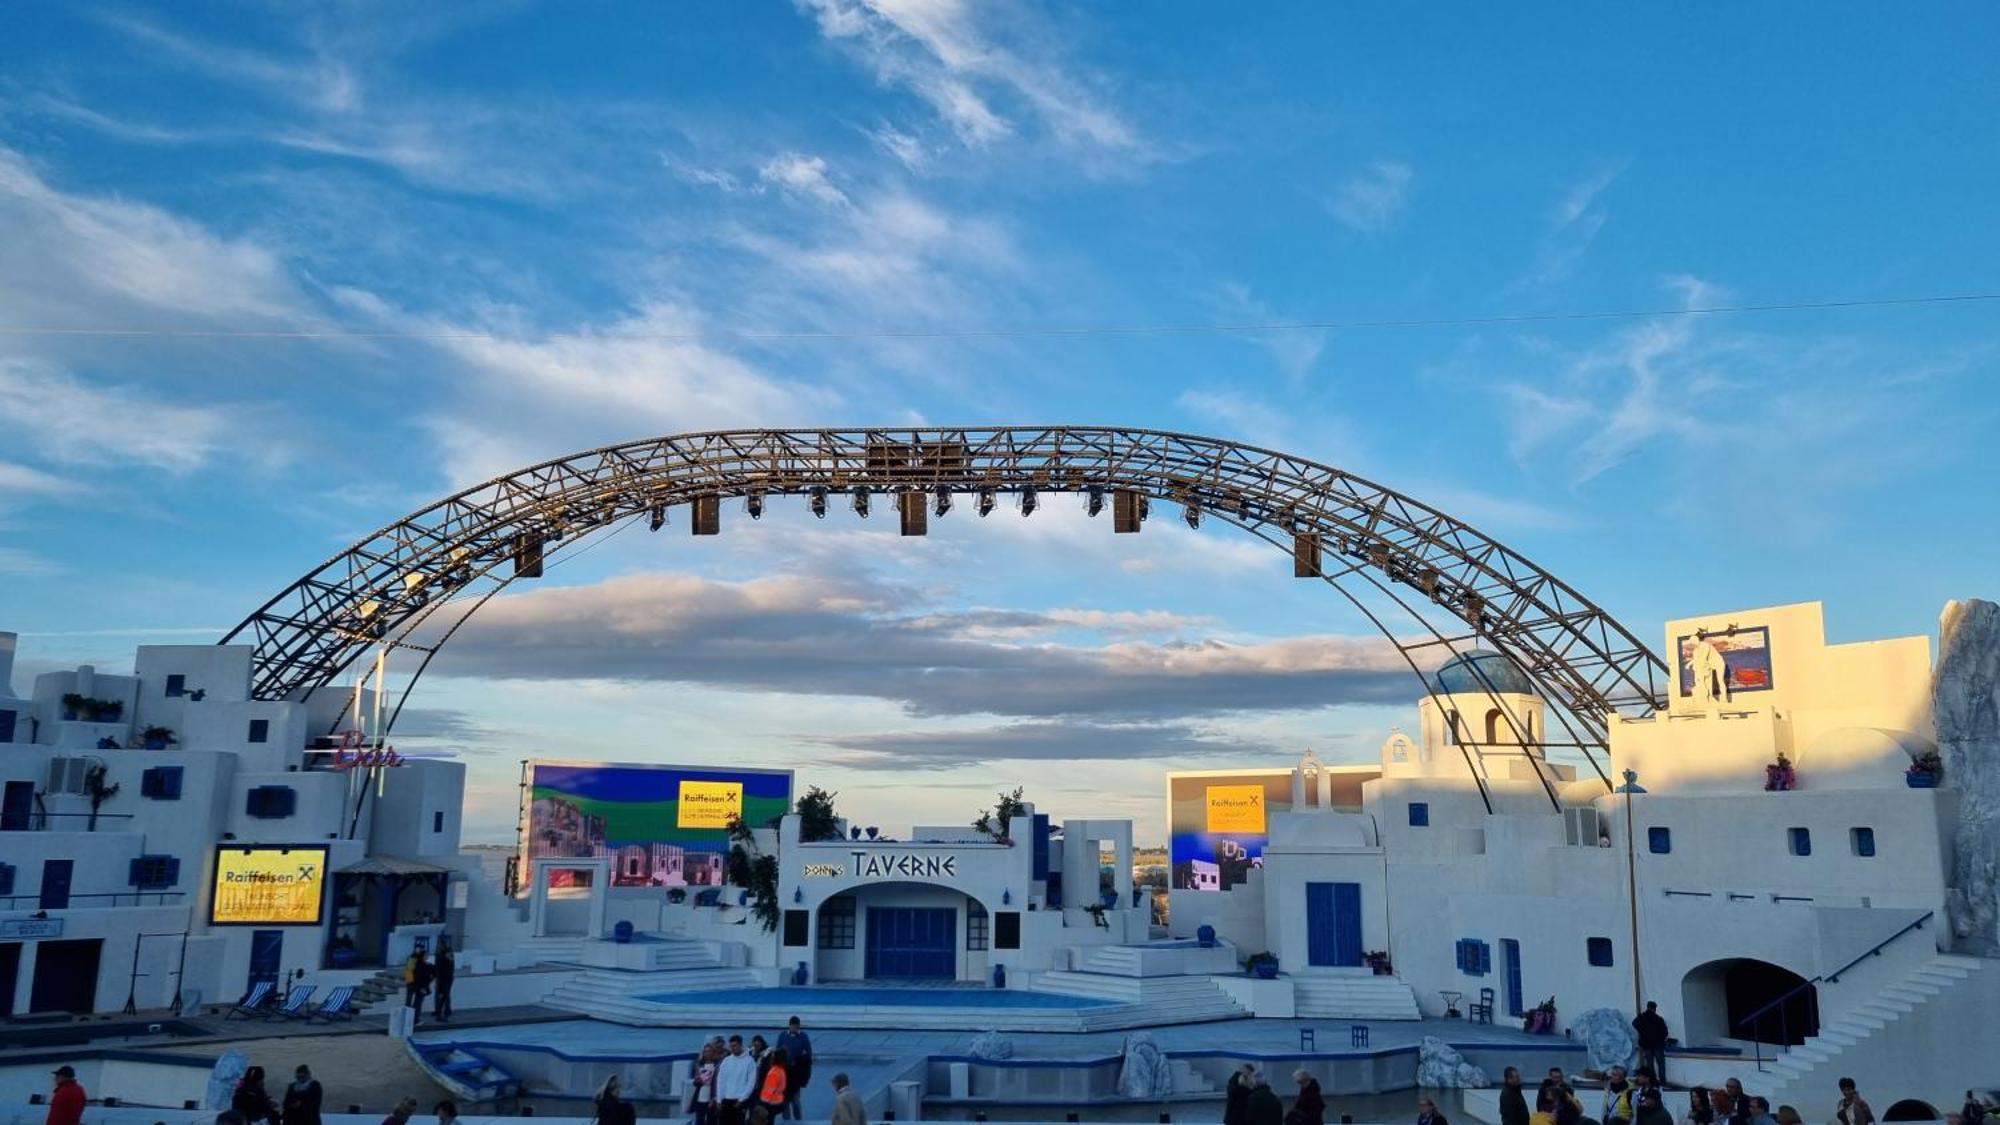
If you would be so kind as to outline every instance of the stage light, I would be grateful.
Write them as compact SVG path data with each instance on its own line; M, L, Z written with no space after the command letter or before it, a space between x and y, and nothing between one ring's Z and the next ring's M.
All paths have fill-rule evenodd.
M996 497L991 489L982 489L979 493L976 509L978 515L983 518L991 514L996 505Z
M760 519L764 512L764 495L762 490L753 490L745 497L745 511L753 520Z
M828 505L828 489L823 486L812 486L809 491L809 509L816 518L824 519L827 515Z
M1088 517L1098 517L1104 509L1104 492L1101 486L1091 485L1086 491L1086 510Z
M952 493L949 485L937 485L934 491L933 514L940 519L950 511L952 504Z
M1022 490L1019 499L1019 508L1023 517L1031 516L1038 506L1038 493L1032 486Z
M852 510L861 518L865 519L869 516L870 508L870 490L865 486L857 486L853 492L851 504Z
M667 521L665 507L661 505L656 505L651 508L648 521L649 530L656 533L664 527Z
M1188 527L1192 529L1198 529L1200 524L1202 514L1198 502L1191 499L1184 502L1184 519Z

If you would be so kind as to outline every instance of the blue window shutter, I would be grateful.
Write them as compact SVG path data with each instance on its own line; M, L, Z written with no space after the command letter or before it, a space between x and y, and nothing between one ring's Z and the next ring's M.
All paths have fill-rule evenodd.
M1610 967L1614 964L1612 944L1608 937L1588 937L1587 942L1587 954L1588 964L1595 967Z
M11 895L14 889L15 873L15 868L13 864L0 863L0 894Z
M1661 826L1648 827L1648 843L1649 851L1654 854L1670 854L1672 849L1671 832L1669 828Z
M1794 827L1789 829L1790 845L1791 854L1798 856L1810 856L1812 852L1810 830L1804 827Z
M1425 827L1429 826L1429 810L1427 802L1411 802L1408 806L1408 822L1410 826Z
M144 887L144 874L145 856L132 858L128 866L128 884L135 887Z
M1872 857L1876 855L1876 848L1875 835L1871 827L1855 827L1851 832L1853 848L1855 854L1862 857Z
M172 887L178 884L180 861L177 857L166 857L165 868L165 876L163 886Z

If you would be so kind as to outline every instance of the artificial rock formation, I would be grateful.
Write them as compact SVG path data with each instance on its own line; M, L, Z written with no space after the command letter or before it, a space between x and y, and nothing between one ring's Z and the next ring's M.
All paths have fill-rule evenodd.
M1128 1035L1124 1044L1123 1060L1118 1087L1122 1097L1137 1099L1162 1097L1173 1093L1173 1080L1167 1059L1150 1033L1141 1031Z
M1434 1036L1425 1036L1421 1039L1416 1079L1416 1085L1425 1088L1482 1088L1490 1085L1489 1077L1483 1069L1468 1062L1461 1053L1442 1039Z
M1614 1065L1633 1065L1636 1053L1636 1038L1625 1014L1617 1009L1599 1008L1585 1012L1569 1025L1570 1037L1582 1042L1587 1050L1590 1069L1603 1071Z
M1939 656L1933 683L1934 718L1945 783L1960 792L1960 804L1950 905L1954 937L1961 952L1992 955L2000 951L2000 604L1975 599L1948 603L1941 617Z

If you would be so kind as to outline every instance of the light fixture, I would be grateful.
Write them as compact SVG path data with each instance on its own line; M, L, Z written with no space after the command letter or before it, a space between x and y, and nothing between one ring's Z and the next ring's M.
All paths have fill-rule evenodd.
M753 520L760 519L764 512L764 493L760 488L748 493L745 500L745 511Z
M996 505L996 498L991 489L982 489L979 494L976 510L978 515L983 518L991 514Z
M804 903L804 897L802 888L795 888L793 899L795 903Z
M854 512L860 517L864 519L868 517L870 509L870 490L865 486L857 486L852 495L851 507Z
M658 532L664 527L667 521L665 505L654 505L650 510L648 521L649 531Z
M809 509L816 518L824 519L827 515L828 501L828 490L823 486L815 486L809 489Z
M1192 529L1199 529L1202 513L1198 502L1189 498L1184 504L1184 519L1188 527Z
M952 504L952 493L949 486L941 484L934 488L933 513L936 517L942 518L950 511Z
M1007 889L1003 889L1002 906L1011 905L1011 891Z
M1094 518L1102 513L1104 506L1104 491L1101 486L1093 485L1087 489L1085 504L1087 515Z
M1019 508L1023 517L1031 516L1038 506L1038 495L1036 490L1031 486L1023 489L1019 498Z

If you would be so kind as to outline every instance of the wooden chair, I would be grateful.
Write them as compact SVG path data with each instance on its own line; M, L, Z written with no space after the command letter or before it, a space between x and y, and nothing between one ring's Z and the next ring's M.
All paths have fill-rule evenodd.
M1479 999L1468 1006L1468 1021L1489 1024L1493 1022L1495 990L1489 986L1479 990Z

